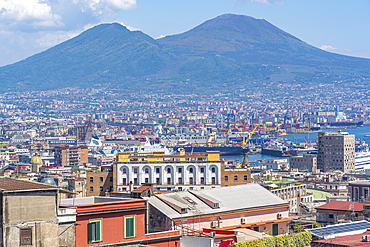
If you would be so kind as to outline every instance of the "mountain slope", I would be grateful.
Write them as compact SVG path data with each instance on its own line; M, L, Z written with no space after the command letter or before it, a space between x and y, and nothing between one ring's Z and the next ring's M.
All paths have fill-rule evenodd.
M0 79L4 82L10 82L5 85L12 89L21 88L24 86L31 85L36 89L50 89L57 88L61 86L87 86L96 83L114 82L123 80L126 78L133 78L146 76L154 74L164 66L171 57L159 48L157 42L149 36L138 31L131 32L125 27L116 23L111 24L103 24L95 27L84 32L78 36L36 55L14 64L0 68ZM12 81L18 81L14 88L10 85Z
M96 84L108 84L130 91L142 91L191 92L199 93L219 91L232 91L234 87L246 88L256 82L301 83L331 83L344 78L348 83L364 76L370 77L370 60L345 56L326 52L312 46L285 32L266 21L245 16L226 14L207 21L186 32L156 40L139 31L130 31L118 23L98 25L65 42L17 63L0 68L0 90L5 91L28 90L46 90L67 87L90 87Z

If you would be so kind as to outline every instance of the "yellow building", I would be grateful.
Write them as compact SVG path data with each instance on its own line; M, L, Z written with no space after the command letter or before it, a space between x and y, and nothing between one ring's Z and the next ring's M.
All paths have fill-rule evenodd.
M212 151L205 154L195 154L189 155L182 152L177 155L151 154L134 154L127 152L118 153L117 158L117 162L113 166L113 182L114 190L118 191L122 191L134 189L145 183L154 183L157 190L168 190L203 189L207 187L221 187L221 163L219 151Z

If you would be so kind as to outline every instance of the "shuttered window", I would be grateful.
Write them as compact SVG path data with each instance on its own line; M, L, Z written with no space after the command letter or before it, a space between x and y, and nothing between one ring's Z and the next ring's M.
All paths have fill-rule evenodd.
M100 219L96 219L98 220L90 220L88 224L88 241L89 243L94 242L101 242L102 240L102 220Z
M125 217L124 218L124 236L125 238L129 238L136 237L136 216L127 216Z

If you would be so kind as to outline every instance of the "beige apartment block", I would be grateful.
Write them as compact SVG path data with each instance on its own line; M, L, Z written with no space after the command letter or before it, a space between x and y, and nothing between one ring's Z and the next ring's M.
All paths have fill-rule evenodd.
M318 149L317 164L317 168L324 172L329 171L333 171L338 170L344 172L349 172L355 170L355 135L351 135L347 132L337 131L339 132L318 132Z

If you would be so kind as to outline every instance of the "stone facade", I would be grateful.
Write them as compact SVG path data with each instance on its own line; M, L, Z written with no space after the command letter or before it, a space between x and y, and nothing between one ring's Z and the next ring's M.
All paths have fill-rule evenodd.
M87 172L86 183L86 194L88 197L91 196L105 196L106 191L107 192L111 192L113 189L113 173L111 172L89 172L88 174Z

